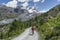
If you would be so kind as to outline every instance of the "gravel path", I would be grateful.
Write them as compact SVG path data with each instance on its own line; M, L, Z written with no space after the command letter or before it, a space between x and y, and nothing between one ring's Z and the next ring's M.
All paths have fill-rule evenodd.
M34 35L31 35L31 28L27 28L24 32L15 38L11 39L14 40L38 40L39 36L37 32L35 30Z

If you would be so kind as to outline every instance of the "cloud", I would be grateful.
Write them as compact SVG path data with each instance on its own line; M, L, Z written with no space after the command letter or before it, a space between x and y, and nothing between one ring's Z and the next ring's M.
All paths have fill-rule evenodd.
M27 2L33 1L35 6L35 2L42 2L42 3L46 0L11 0L13 1L9 1L9 2L5 4L6 3L2 3L2 4L7 6L8 7L16 8L18 5L17 6L18 2L24 2L20 5L23 6L25 8L30 4Z
M20 2L27 2L32 1L32 0L17 0ZM35 2L40 2L38 1L44 2L46 0L33 0L34 3Z
M17 0L20 2L25 2L27 0Z
M44 0L33 0L33 2L39 2L40 1L42 3L46 1Z
M33 0L33 2L39 2L41 0Z
M31 0L24 0L26 1L22 0L25 2L22 4L21 5L25 8L30 4L28 2Z
M17 0L20 2L29 2L31 0Z
M48 11L46 11L40 11L37 13L44 13Z
M46 1L44 0L40 1L43 3Z
M4 5L5 5L5 3L1 3Z
M21 7L22 5L25 10L28 5L29 5L28 2L32 0L18 0L18 2L25 2L21 4Z
M29 5L28 2L26 2L21 5L25 8Z
M37 13L44 13L49 11L49 9L45 10L41 10Z
M59 1L60 1L60 0L56 0Z
M10 1L6 4L4 4L8 7L16 8L17 7L17 3L19 3L15 0L11 0L13 1Z

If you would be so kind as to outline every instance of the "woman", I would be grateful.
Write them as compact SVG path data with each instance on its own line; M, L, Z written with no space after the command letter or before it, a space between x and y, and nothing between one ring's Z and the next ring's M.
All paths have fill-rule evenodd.
M35 26L32 26L31 31L32 29L32 36L34 34Z

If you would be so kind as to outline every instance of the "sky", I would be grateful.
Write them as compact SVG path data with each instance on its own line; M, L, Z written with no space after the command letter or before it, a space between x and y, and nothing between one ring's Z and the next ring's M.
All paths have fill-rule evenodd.
M54 7L59 4L60 4L60 0L0 0L0 4L7 5L5 6L15 8L19 5L20 6L22 6L27 9L31 8L32 6L32 10L35 6L36 10L45 11L46 11Z

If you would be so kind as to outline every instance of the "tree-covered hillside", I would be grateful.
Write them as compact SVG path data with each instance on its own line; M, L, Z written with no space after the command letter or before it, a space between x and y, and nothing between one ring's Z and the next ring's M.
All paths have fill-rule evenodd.
M60 40L60 12L55 18L51 17L50 18L48 21L48 22L45 23L37 29L40 34L41 32L42 39L45 40Z

